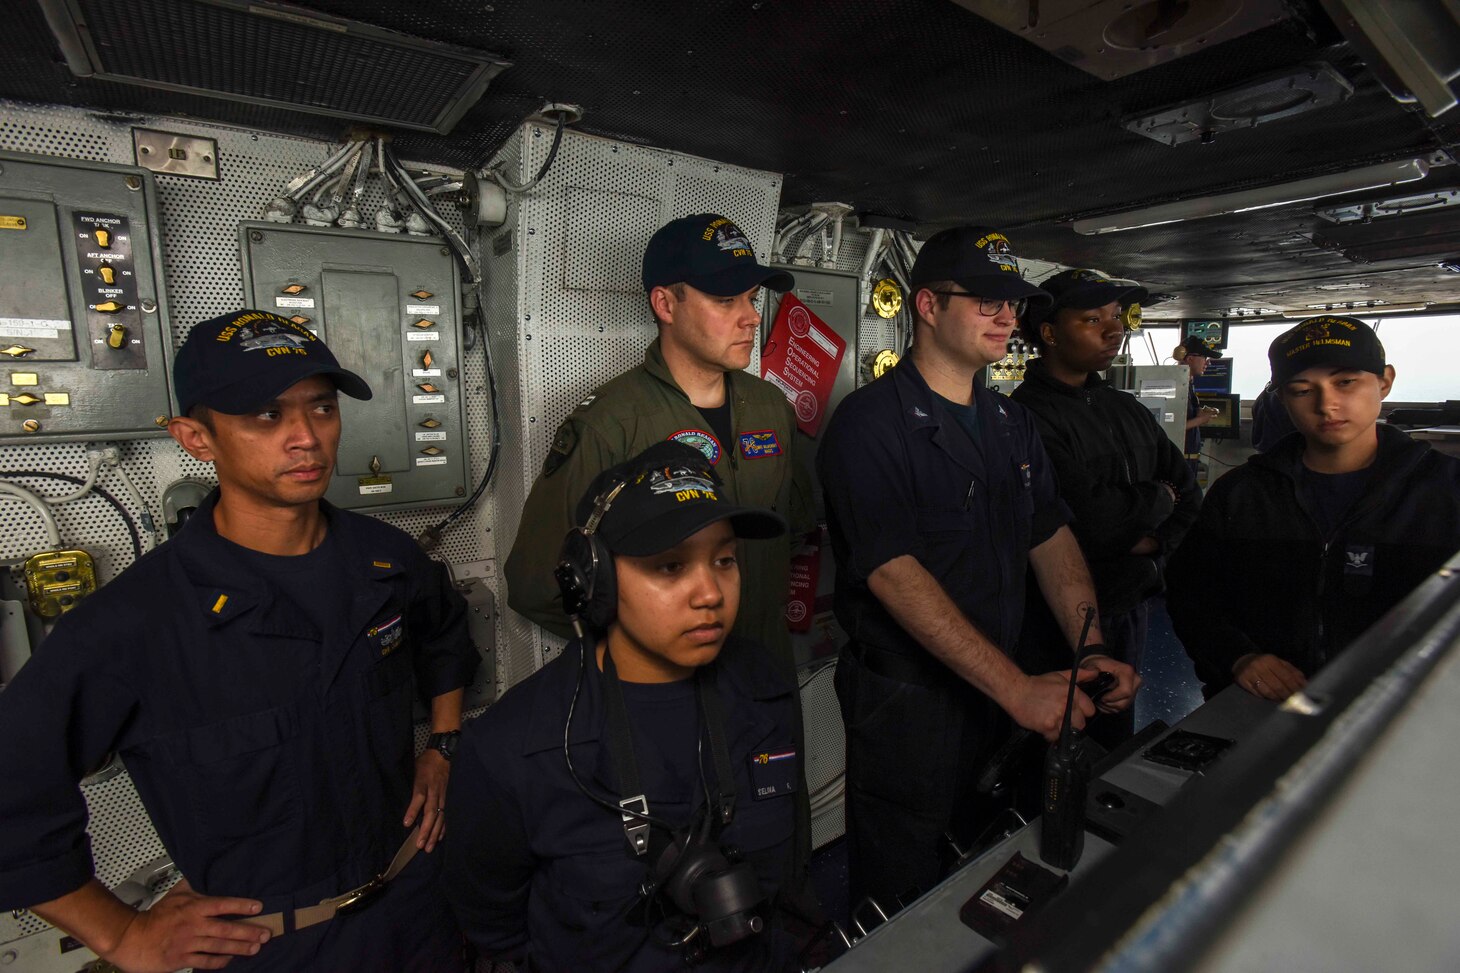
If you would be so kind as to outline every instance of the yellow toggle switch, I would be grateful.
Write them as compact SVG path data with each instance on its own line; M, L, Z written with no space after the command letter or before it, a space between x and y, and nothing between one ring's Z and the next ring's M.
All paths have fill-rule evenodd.
M427 350L422 357L422 367L428 369L432 366L433 358L432 354Z
M420 452L426 455L431 456L439 455L444 451L438 447L431 446L422 449Z
M412 326L418 328L423 329L433 327L436 322L428 319L423 318L412 323Z
M311 320L308 316L297 314L290 317L289 320L297 325L302 326L308 324Z
M422 392L430 394L440 392L440 389L430 383L421 383L417 386Z
M26 406L30 406L39 403L44 400L36 396L29 393L23 393L21 394L9 397L11 402Z
M289 295L297 295L303 292L307 289L306 285L296 283L292 283L282 288L282 293Z
M97 273L106 285L115 285L115 272L114 268L107 264L103 264L98 267Z
M412 293L411 296L420 300L424 300L435 296L430 292L423 289Z
M428 418L420 422L419 425L429 429L433 429L442 425L441 421L436 419L433 417L428 417Z
M114 324L109 327L108 331L107 344L114 349L121 349L125 343L127 338L127 331L126 327L120 324Z
M104 249L111 247L111 232L107 229L103 227L97 227L93 234L95 240L98 246Z
M0 350L0 354L3 354L13 358L23 357L34 352L35 349L13 344L12 345Z
M94 310L101 313L112 314L117 313L123 309L123 305L115 300L108 301L99 303L94 306Z

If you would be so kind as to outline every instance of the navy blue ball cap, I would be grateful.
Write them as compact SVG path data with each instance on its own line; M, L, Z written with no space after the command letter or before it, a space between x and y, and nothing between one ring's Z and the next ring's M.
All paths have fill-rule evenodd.
M245 309L203 321L195 326L174 358L173 377L180 414L185 415L197 404L225 414L242 415L260 408L300 381L315 375L329 375L340 392L363 401L373 397L368 384L359 376L341 367L326 343L300 325L271 312Z
M722 482L705 455L694 447L671 439L653 444L633 458L599 473L577 506L579 524L597 531L612 553L633 556L647 556L668 550L702 529L721 520L728 520L738 538L764 539L782 536L788 528L783 518L765 508L734 505L721 496ZM598 521L593 523L593 515L601 501L606 507Z
M642 283L646 293L656 287L684 283L713 296L735 296L762 285L780 293L794 288L794 275L761 265L756 260L754 248L747 235L727 217L708 213L683 217L673 220L655 232L645 250L642 268Z
M1273 340L1268 351L1273 385L1282 385L1309 368L1320 366L1368 371L1384 377L1387 362L1385 349L1374 331L1364 322L1354 317L1334 315L1318 315L1303 320Z
M1067 308L1081 310L1102 307L1115 301L1122 304L1143 303L1148 297L1147 289L1131 281L1118 281L1100 271L1086 268L1064 270L1042 281L1039 286L1053 297L1053 302L1048 306L1030 309L1026 314L1031 323L1037 324L1050 319L1056 311Z
M986 227L962 226L941 231L928 239L922 246L911 270L909 284L912 291L936 282L954 281L971 294L992 299L1026 299L1033 303L1048 305L1054 299L1047 293L1023 278L1011 243L1003 233Z

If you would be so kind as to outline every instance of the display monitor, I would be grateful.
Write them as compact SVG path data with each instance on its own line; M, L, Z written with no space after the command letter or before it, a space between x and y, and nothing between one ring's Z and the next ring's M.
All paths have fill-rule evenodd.
M1198 398L1202 407L1212 407L1218 409L1218 414L1209 422L1200 427L1203 439L1240 439L1241 417L1239 394L1213 394L1198 392Z

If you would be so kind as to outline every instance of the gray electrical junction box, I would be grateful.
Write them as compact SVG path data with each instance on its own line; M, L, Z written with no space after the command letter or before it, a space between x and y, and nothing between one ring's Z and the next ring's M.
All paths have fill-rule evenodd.
M340 398L343 432L335 475L325 498L338 507L387 511L458 502L468 493L469 463L461 356L460 274L453 255L440 239L389 235L378 232L246 221L239 227L245 297L250 306L289 317L323 338L344 367L364 377L374 393L370 401Z
M0 444L163 436L171 413L170 380L171 344L161 272L160 227L153 174L141 168L0 152Z

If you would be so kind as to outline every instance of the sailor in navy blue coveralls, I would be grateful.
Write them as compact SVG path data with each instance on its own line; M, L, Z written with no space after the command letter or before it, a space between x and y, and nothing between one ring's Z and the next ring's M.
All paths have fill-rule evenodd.
M445 846L447 894L469 940L493 957L529 957L529 970L557 973L608 971L655 973L681 965L678 955L655 945L650 928L629 921L647 865L627 851L622 823L582 796L568 775L563 757L563 728L578 669L581 644L575 641L540 671L516 687L464 730L447 801L453 832ZM781 755L794 764L791 730L791 687L775 675L769 653L757 643L743 642L721 654L719 686L726 701L727 733L738 798L737 815L722 837L754 863L762 888L772 893L782 884L793 825L790 791L782 789L757 797L752 761ZM573 718L573 762L587 785L604 794L615 793L616 781L605 740L602 674L592 665ZM687 822L703 799L698 780L675 775L662 757L640 757L644 791L653 810L676 822ZM712 953L707 968L714 971L781 969L788 965L788 943L778 939L769 942L749 941L730 955ZM684 683L664 687L624 684L630 713L693 709L693 691ZM657 734L647 721L633 723L643 754Z
M565 603L587 631L465 728L450 785L447 813L453 829L443 874L446 893L467 937L492 959L517 961L536 973L651 973L686 968L685 948L671 944L695 927L689 947L708 946L693 968L726 973L796 970L794 944L780 927L777 899L793 857L794 791L800 777L792 727L794 685L783 679L769 652L757 642L728 635L740 603L736 536L764 539L785 533L785 522L766 509L732 506L720 498L720 480L704 456L691 446L667 440L598 475L578 516L604 547L596 563L613 572L613 580L584 583L580 591L609 591L604 603L579 611L566 591ZM687 914L664 894L673 884L659 873L671 828L682 834L713 807L733 807L732 819L706 844L738 850L759 884L761 931L718 942L708 914ZM642 793L656 824L642 831L649 845L641 852L631 843L619 801ZM594 498L612 495L599 519ZM659 893L645 898L640 889L658 882Z
M412 704L418 697L458 701L479 660L466 635L465 605L441 566L427 559L407 535L378 521L317 503L324 533L314 549L292 557L266 553L228 540L216 525L228 492L311 490L325 464L319 428L335 398L329 379L356 395L321 343L310 358L285 359L282 369L232 351L257 392L269 396L268 378L290 385L254 419L214 414L212 421L288 425L289 446L252 467L257 483L218 463L223 496L215 490L171 541L147 555L66 615L0 697L0 735L25 744L0 748L0 908L23 908L86 896L114 921L122 905L93 880L86 805L76 782L114 751L121 755L154 826L186 882L145 915L172 916L197 896L248 897L260 904L242 918L279 922L282 931L228 967L243 970L461 970L461 939L434 881L440 854L416 854L364 911L295 930L293 912L364 885L383 872L412 830L402 824L420 773L412 742ZM71 914L72 931L102 954L118 946ZM141 963L133 952L125 968L186 966L175 957ZM307 421L294 399L302 389L314 396ZM224 951L215 945L196 948L195 962Z
M1097 609L1092 584L1031 417L1022 408L981 385L978 370L1001 357L1024 302L1049 296L1023 280L1003 233L962 226L935 235L922 247L910 277L917 337L910 355L883 377L845 397L830 421L817 459L836 566L835 611L850 640L840 654L836 679L847 737L847 813L854 899L870 894L891 911L908 892L927 891L941 876L945 831L970 842L993 815L974 792L985 759L1005 741L1010 718L1050 738L1065 710L1069 672L1027 675L1009 658L1022 624L1026 567L1032 564L1070 648L1078 641L1084 609ZM1090 666L1112 672L1120 685L1101 708L1128 706L1139 681L1130 667L1101 655L1098 617L1089 629ZM1075 726L1096 711L1086 696L1076 692Z

